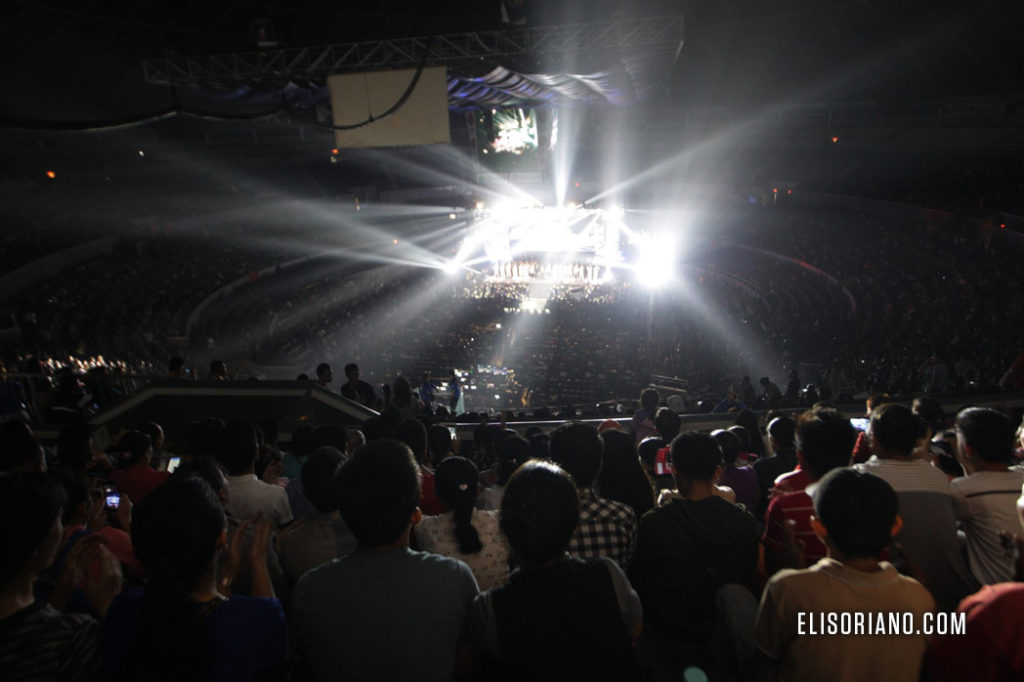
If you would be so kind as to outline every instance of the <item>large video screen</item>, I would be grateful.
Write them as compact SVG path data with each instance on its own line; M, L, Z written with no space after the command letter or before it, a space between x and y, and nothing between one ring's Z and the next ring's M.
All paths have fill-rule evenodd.
M485 167L496 172L534 171L538 169L539 131L536 111L532 108L513 107L504 109L493 109L476 114L476 132L481 161Z

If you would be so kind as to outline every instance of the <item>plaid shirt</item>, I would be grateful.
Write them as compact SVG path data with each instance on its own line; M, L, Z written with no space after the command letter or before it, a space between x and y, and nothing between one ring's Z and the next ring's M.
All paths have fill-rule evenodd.
M569 554L581 558L596 558L606 556L614 560L625 570L632 558L636 542L637 520L634 511L627 504L599 497L591 490L586 490L581 495L581 510L579 524L569 544Z

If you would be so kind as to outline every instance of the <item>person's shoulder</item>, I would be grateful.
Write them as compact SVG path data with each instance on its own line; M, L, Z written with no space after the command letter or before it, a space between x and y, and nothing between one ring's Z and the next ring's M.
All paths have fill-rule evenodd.
M606 498L595 496L592 500L592 504L595 508L614 515L619 516L625 519L631 519L635 520L636 514L630 506L622 502Z
M246 619L266 619L274 621L283 620L284 615L281 603L277 598L251 597L239 595L232 595L224 605L225 614L229 614Z
M462 561L458 559L430 552L414 551L410 550L408 554L410 562L418 564L418 569L425 573L444 574L463 574L467 573L472 575L471 569Z

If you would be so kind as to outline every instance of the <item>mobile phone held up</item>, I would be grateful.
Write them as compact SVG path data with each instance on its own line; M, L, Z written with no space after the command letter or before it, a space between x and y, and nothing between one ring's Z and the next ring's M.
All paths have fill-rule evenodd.
M103 495L105 508L109 511L115 511L120 507L121 496L119 488L116 484L108 483L103 486Z
M657 451L655 463L655 476L669 475L672 473L669 464L668 458L669 452L669 448L662 448Z

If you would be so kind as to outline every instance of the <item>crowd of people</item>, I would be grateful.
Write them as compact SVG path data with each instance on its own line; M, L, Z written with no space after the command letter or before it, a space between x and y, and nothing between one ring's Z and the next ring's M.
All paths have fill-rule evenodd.
M1020 558L1024 443L1014 413L973 406L947 417L935 401L922 395L909 406L876 395L865 432L827 401L796 415L744 413L734 427L709 433L687 430L654 389L645 389L633 418L594 425L576 421L520 432L484 419L464 442L426 415L404 412L394 396L381 414L356 427L303 425L282 443L275 418L226 422L214 417L189 425L187 444L169 453L162 426L151 421L122 432L101 452L83 422L65 426L54 448L46 448L22 420L0 424L0 615L0 663L6 679L162 679L679 680L701 674L712 680L1004 680L1022 675L1016 613L1024 594ZM376 399L372 386L353 395Z

